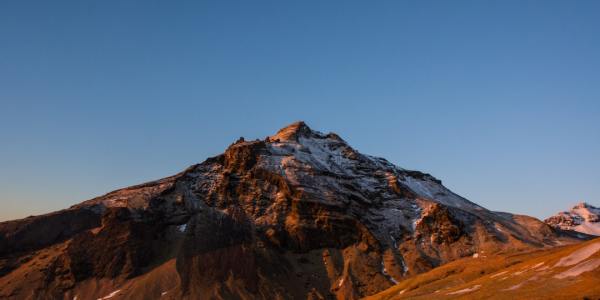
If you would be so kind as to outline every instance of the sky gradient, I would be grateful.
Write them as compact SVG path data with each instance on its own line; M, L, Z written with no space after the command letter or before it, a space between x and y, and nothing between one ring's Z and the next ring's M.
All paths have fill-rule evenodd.
M148 1L1 1L0 14L0 221L58 210L118 188L168 176L218 153L239 137L262 138L293 121L304 120L315 130L336 132L362 153L384 157L401 167L429 172L453 191L489 209L546 217L581 200L600 206L600 8L599 1Z

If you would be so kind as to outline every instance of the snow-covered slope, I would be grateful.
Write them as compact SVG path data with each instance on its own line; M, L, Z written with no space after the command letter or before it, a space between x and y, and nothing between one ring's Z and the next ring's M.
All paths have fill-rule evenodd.
M583 202L576 205L568 211L561 212L545 220L546 223L557 228L579 232L592 235L600 236L600 209L584 202Z

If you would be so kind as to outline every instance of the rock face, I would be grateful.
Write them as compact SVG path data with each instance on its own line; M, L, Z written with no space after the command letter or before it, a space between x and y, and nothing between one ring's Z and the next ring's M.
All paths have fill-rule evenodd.
M568 211L561 212L546 219L545 222L550 225L556 228L583 233L591 235L600 236L600 209L589 204L583 202L576 205Z
M222 154L168 178L115 191L55 213L0 224L0 298L94 299L104 297L119 298L228 299L355 299L381 291L404 279L457 259L481 252L488 253L545 247L573 239L531 217L492 212L453 193L429 174L402 169L381 158L361 154L334 133L325 134L312 130L304 122L296 122L264 140L248 141L241 139L232 145Z

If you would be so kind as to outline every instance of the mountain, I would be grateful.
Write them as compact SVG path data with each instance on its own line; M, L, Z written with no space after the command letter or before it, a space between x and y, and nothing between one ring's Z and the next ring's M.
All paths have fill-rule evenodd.
M561 212L546 219L545 222L553 227L587 234L591 235L600 236L600 209L589 204L583 202L576 205L568 211Z
M600 290L600 237L590 241L573 245L506 255L491 255L483 254L476 258L464 258L408 279L385 291L366 298L366 300L424 299L588 299L598 299Z
M50 214L0 223L0 298L93 299L353 299L377 293L407 279L453 261L486 253L504 253L547 248L580 240L531 217L490 211L455 194L443 186L441 181L428 174L396 167L385 159L362 154L354 149L335 133L326 134L310 129L304 122L297 122L262 140L247 141L242 138L228 147L223 154L210 158L171 177L118 190Z

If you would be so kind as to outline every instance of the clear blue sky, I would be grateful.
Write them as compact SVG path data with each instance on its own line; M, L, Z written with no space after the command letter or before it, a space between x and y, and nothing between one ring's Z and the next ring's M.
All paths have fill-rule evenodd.
M543 217L583 200L600 205L600 1L80 1L1 1L0 10L0 220L54 211L121 187L167 176L219 153L240 136L261 139L294 120L304 120L316 130L337 132L361 152L385 157L400 166L432 173L456 192L488 208Z

